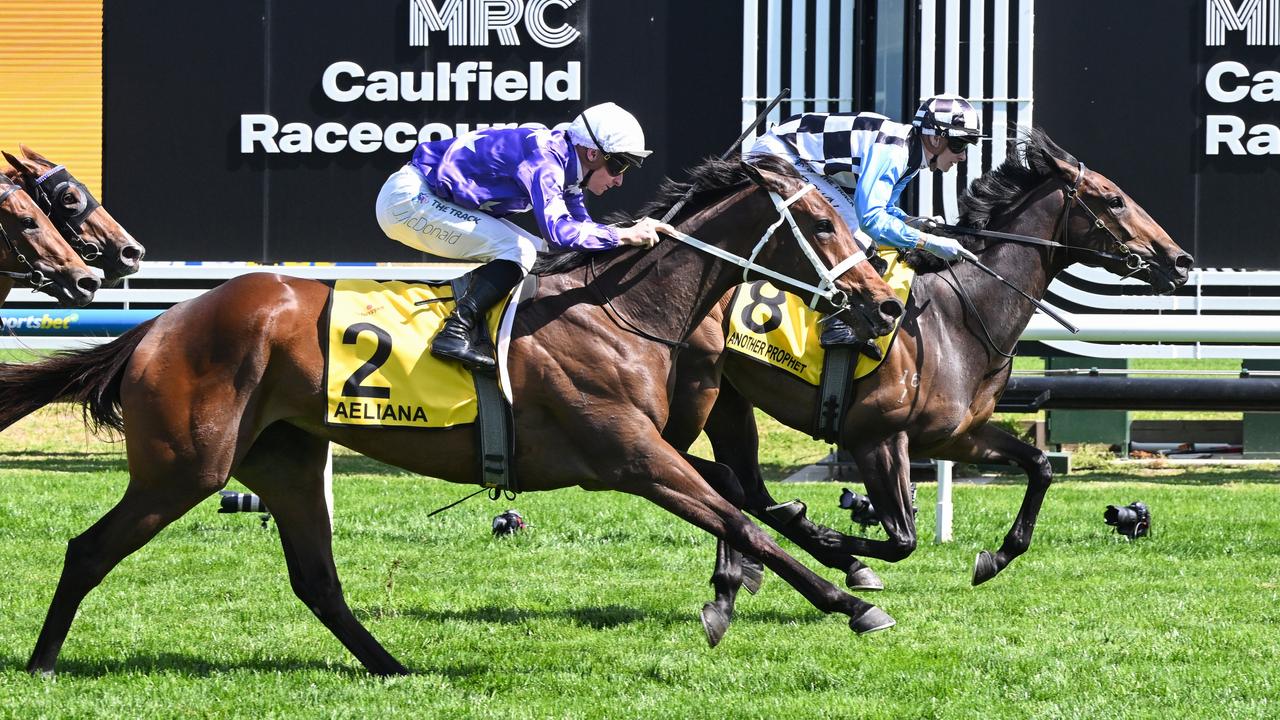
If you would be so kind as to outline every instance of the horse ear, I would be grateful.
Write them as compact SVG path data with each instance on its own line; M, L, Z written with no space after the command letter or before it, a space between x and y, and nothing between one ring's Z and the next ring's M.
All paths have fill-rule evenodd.
M760 168L743 159L741 166L746 175L757 185L780 194L784 194L785 184L778 175Z
M37 169L26 161L18 158L6 151L0 151L12 167L19 172L28 175L38 175Z
M25 145L20 143L19 146L24 156L28 159L39 164L42 164L48 167L54 167L56 163L54 163Z

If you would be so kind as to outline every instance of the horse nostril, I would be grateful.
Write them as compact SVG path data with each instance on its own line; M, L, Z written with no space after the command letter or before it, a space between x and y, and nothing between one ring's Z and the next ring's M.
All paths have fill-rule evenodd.
M77 280L76 285L79 289L91 295L96 293L100 287L101 281L95 276L89 275L81 278Z
M894 320L900 317L903 311L903 306L900 300L895 299L883 301L880 305L880 311L884 316Z
M136 263L141 261L145 254L145 250L140 245L128 245L121 249L120 254L122 259Z
M1194 259L1192 255L1184 253L1173 260L1176 267L1182 270L1188 270L1192 268L1194 264Z

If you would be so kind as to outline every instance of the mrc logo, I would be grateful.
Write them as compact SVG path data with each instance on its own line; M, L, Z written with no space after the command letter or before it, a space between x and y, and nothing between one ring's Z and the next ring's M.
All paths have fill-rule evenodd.
M1225 46L1228 32L1243 32L1247 46L1280 46L1280 0L1206 0L1206 46Z
M529 37L545 48L562 48L575 42L582 35L579 30L567 24L551 27L546 18L548 8L552 6L567 10L580 0L409 0L409 28L410 46L427 48L432 32L448 31L447 41L450 46L489 46L491 33L496 33L500 45L517 46L521 42L516 26L523 24Z

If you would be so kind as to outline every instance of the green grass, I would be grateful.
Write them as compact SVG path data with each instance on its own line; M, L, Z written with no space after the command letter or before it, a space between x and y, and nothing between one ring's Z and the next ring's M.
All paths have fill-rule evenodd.
M979 589L968 585L973 555L998 546L1022 497L1020 481L956 487L955 543L932 544L934 486L919 489L921 544L911 558L895 566L873 561L889 588L869 598L898 618L898 627L865 637L853 636L840 616L823 616L771 573L760 595L740 597L739 612L721 647L707 649L698 619L714 554L711 538L642 501L621 495L565 490L495 504L478 498L431 519L428 512L460 496L465 489L408 475L350 454L337 456L335 554L348 600L361 620L415 675L391 680L373 679L291 593L274 526L262 530L255 515L219 515L211 498L119 566L86 600L64 648L56 682L22 673L60 571L65 544L114 504L126 482L121 446L102 445L51 411L0 434L0 717L337 717L918 718L1275 717L1280 711L1280 519L1275 514L1276 469L1134 469L1130 475L1087 474L1051 488L1031 551ZM1128 544L1101 523L1102 507L1138 499L1153 508L1155 536ZM814 519L848 531L833 484L774 485L777 496L804 498ZM822 447L776 431L767 436L764 454L781 468ZM518 507L533 527L503 542L489 538L489 520L508 505Z

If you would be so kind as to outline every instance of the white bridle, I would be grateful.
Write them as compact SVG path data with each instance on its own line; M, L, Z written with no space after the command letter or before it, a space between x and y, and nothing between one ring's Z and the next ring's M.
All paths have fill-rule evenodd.
M860 250L837 264L834 268L828 269L802 234L789 208L815 187L810 182L786 200L770 189L769 194L779 215L778 219L766 229L748 259L708 244L679 231L674 234L675 238L697 249L743 268L743 282L747 281L749 272L753 271L796 289L813 294L808 306L815 309L819 299L825 299L837 308L846 308L848 304L847 293L834 287L834 281L854 265L867 259L865 252ZM791 227L792 235L820 278L820 283L815 286L754 263L756 258L784 221Z

